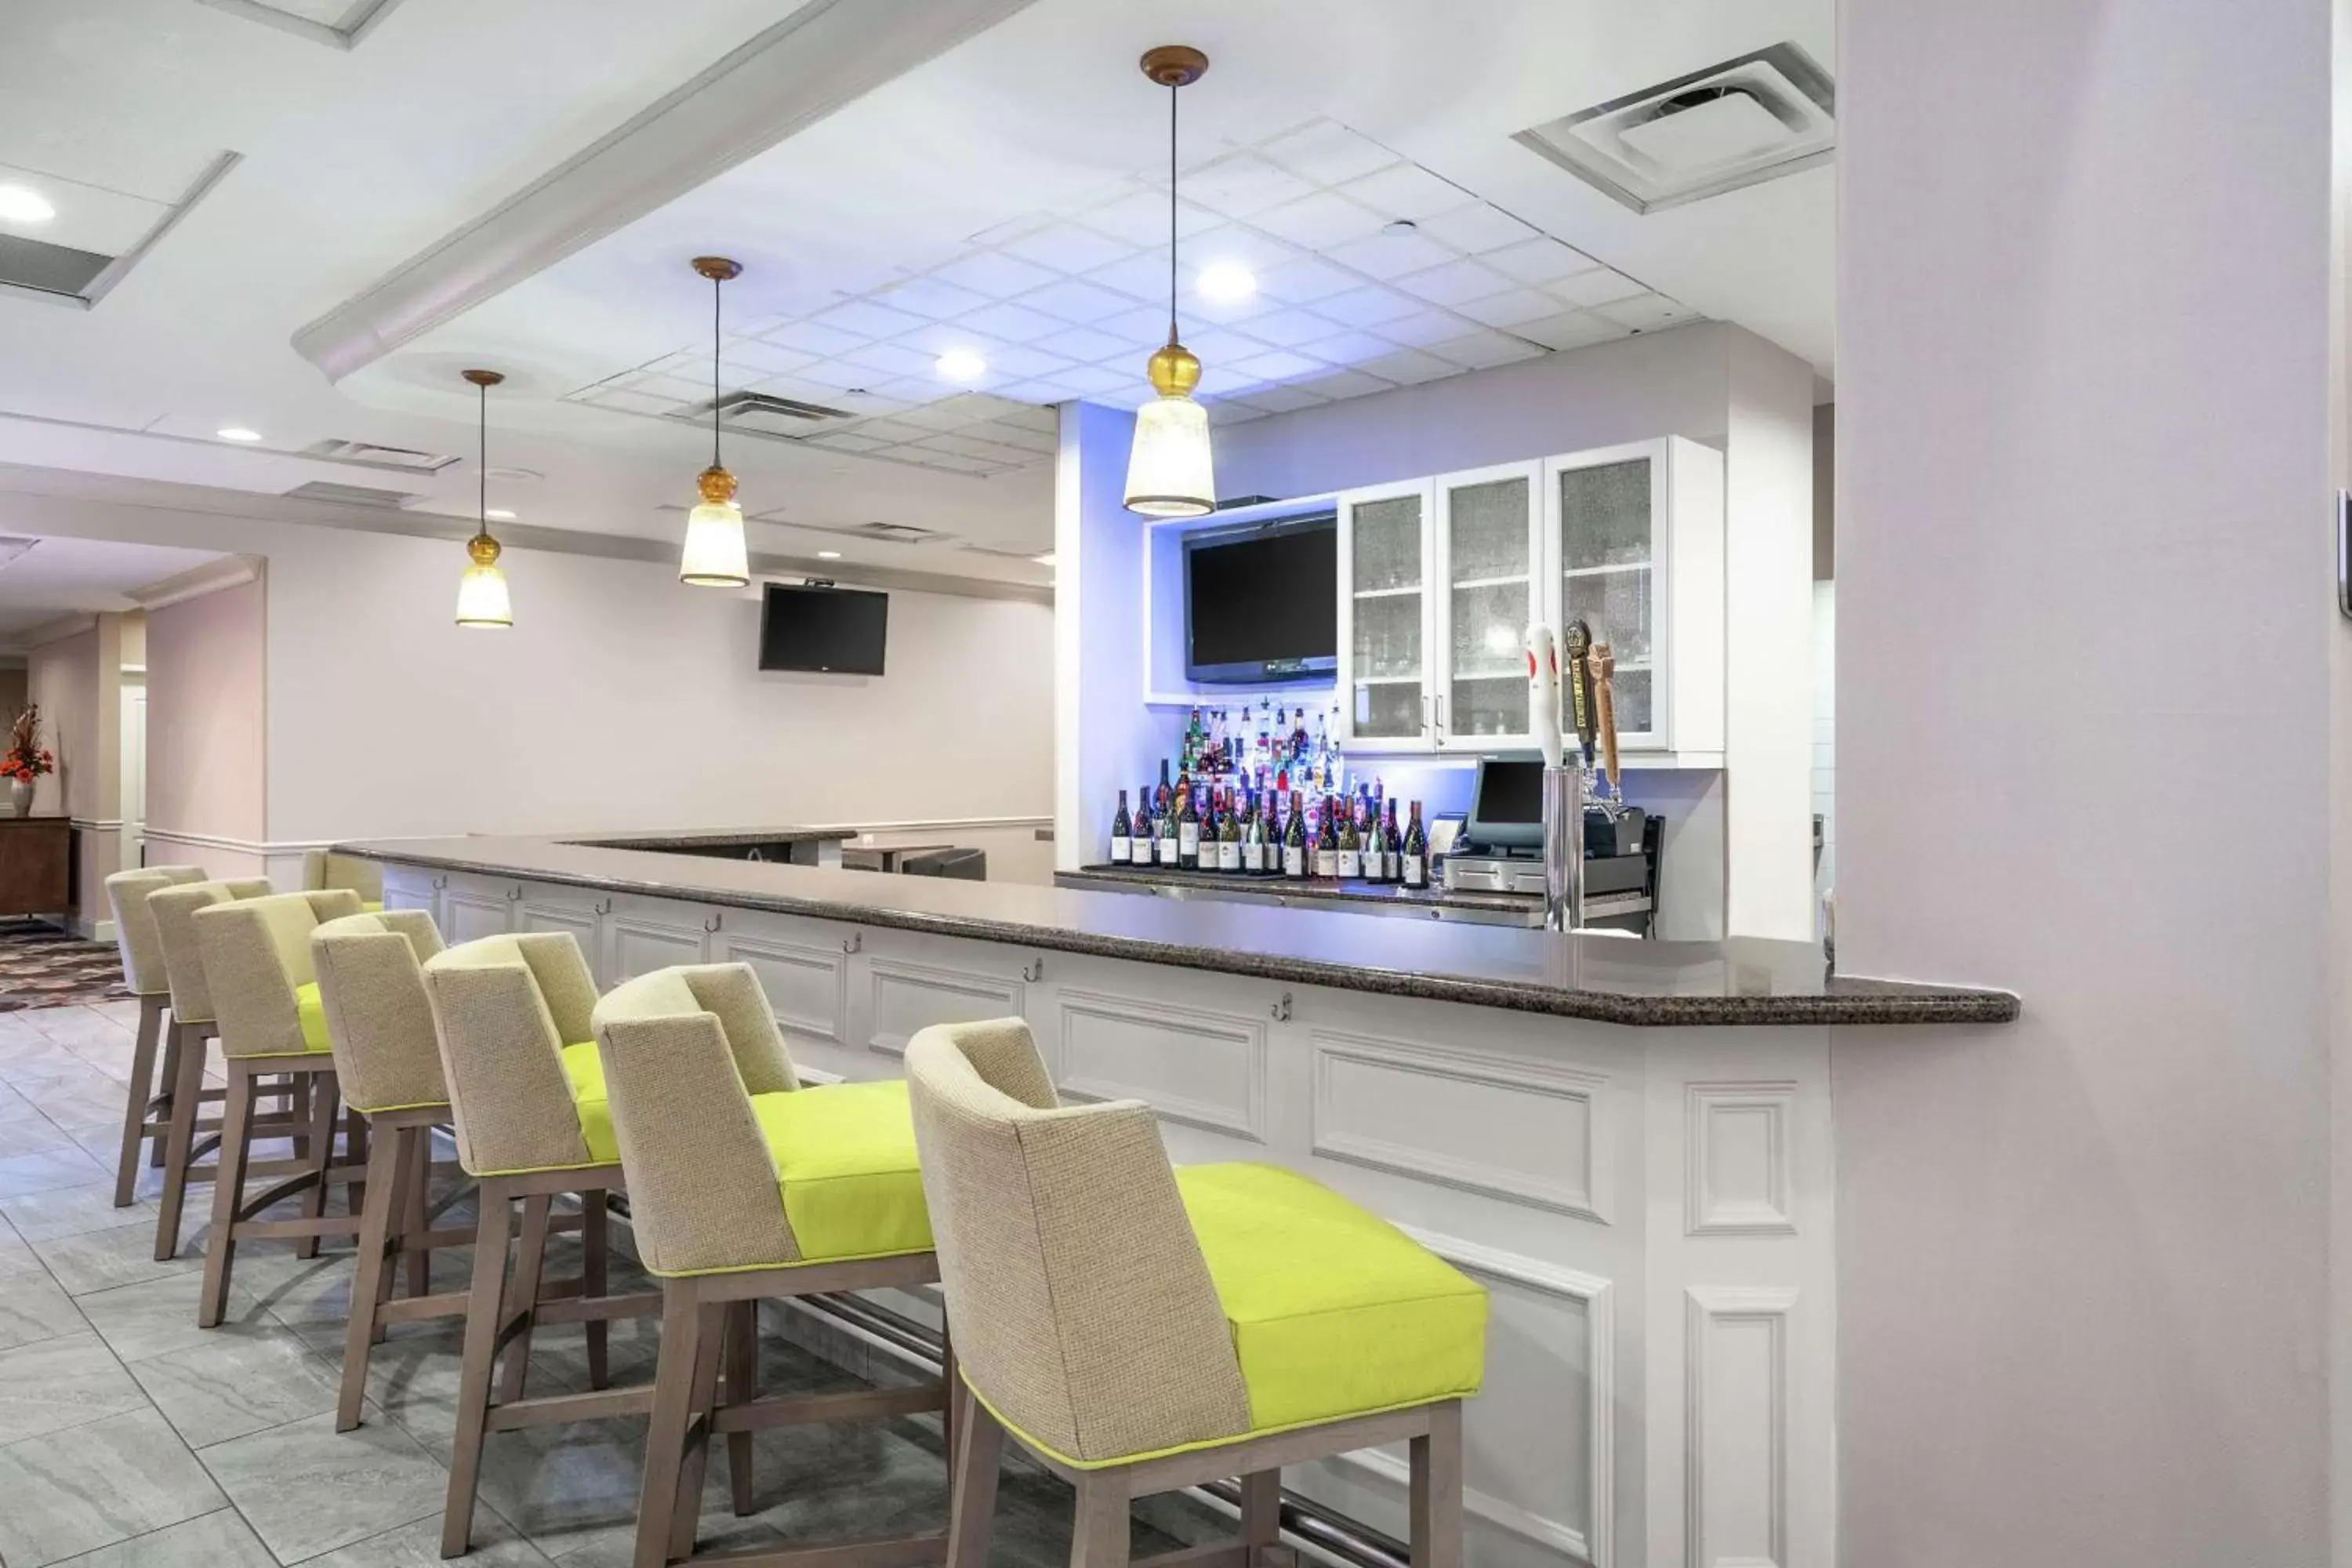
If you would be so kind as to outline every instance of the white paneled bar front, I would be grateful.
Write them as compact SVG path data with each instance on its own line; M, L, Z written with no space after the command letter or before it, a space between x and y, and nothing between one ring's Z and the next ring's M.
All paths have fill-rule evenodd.
M1176 1161L1268 1160L1308 1173L1398 1224L1488 1288L1492 1306L1486 1387L1467 1415L1469 1557L1480 1568L1827 1568L1835 1561L1832 1409L1834 1311L1827 1029L1814 1026L1641 1028L1270 981L810 917L388 864L387 902L430 910L452 941L508 930L571 930L605 985L667 963L741 960L759 974L799 1059L817 1080L894 1076L908 1037L930 1023L1022 1016L1071 1100L1139 1098L1153 1105ZM1389 1535L1407 1533L1402 1456L1374 1450L1286 1473L1288 1487Z

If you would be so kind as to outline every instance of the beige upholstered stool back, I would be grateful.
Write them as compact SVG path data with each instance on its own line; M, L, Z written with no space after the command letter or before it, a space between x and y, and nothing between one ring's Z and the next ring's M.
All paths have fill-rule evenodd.
M420 910L400 910L342 916L321 923L310 935L310 958L344 1101L365 1114L441 1106L449 1099L421 967L445 945L429 914Z
M1011 1019L923 1028L909 1041L905 1058L923 1184L964 1376L1002 1417L1055 1450L1082 1461L1106 1459L1238 1435L1250 1428L1250 1407L1227 1323L1184 1208L1151 1111L1139 1100L1061 1108L1025 1022Z
M192 918L226 1056L239 1058L307 1053L313 1046L302 1028L298 988L315 983L309 938L321 921L361 913L358 894L340 889L289 893L221 902L195 910Z
M563 1046L591 1040L594 980L574 937L568 932L494 935L451 947L425 962L424 975L449 1095L461 1166L476 1176L572 1168L596 1163L585 1144L561 1057Z
M304 852L303 888L308 890L347 889L356 892L364 902L380 905L383 902L383 872L379 862L314 848Z
M136 996L168 994L169 979L154 918L147 904L148 896L161 888L201 881L205 878L203 868L192 866L160 866L117 872L105 878L106 891L114 924L127 987Z
M165 964L174 1020L183 1025L215 1023L216 1016L194 923L195 912L216 904L269 896L273 889L265 879L236 879L177 884L158 889L148 896L147 903Z
M645 1265L661 1274L677 1274L796 1262L803 1257L785 1214L775 1167L751 1106L751 1095L796 1089L799 1083L764 992L747 964L676 966L622 984L597 1004L593 1016L614 1129L629 1185L635 1235Z

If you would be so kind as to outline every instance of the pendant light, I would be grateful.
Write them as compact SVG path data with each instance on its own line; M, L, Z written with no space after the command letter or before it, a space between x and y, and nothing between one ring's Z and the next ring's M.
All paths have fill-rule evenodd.
M689 585L740 588L749 583L747 547L741 510L734 499L738 482L719 462L719 405L720 287L740 275L741 268L733 259L703 256L691 262L696 272L711 282L713 289L712 409L713 451L711 465L698 477L700 502L689 513L679 568L680 582Z
M501 569L497 564L502 548L489 533L487 511L487 389L504 381L502 373L471 368L462 373L465 380L478 388L479 460L477 532L467 543L472 564L462 574L455 616L458 626L480 629L510 629L513 624L508 584Z
M1140 67L1150 80L1170 89L1170 324L1168 342L1150 357L1149 375L1157 396L1138 409L1125 493L1125 507L1145 516L1163 518L1202 517L1215 509L1210 428L1205 408L1191 395L1201 377L1200 361L1180 342L1177 327L1176 93L1203 75L1209 62L1202 52L1185 46L1162 46L1143 55Z

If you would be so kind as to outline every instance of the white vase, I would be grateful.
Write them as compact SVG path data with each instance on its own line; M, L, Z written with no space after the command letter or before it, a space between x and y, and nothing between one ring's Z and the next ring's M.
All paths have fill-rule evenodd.
M9 796L14 815L20 817L31 816L37 786L36 783L12 779L9 784Z

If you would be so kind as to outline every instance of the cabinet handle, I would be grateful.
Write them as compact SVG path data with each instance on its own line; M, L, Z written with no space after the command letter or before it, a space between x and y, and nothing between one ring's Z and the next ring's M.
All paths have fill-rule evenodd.
M1041 982L1044 971L1044 962L1041 955L1032 963L1024 966L1021 975L1024 982L1034 984Z
M592 905L593 912L599 916L610 915L614 909L614 900L608 897Z
M1444 740L1446 725L1445 695L1442 691L1434 697L1435 716L1437 739Z
M716 933L722 928L723 913L712 913L702 923L704 931L708 933Z
M856 954L862 951L862 931L853 931L853 933L842 942L842 950L845 954Z
M1273 1019L1278 1022L1288 1022L1292 1015L1292 994L1285 991L1270 1009Z

